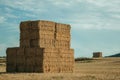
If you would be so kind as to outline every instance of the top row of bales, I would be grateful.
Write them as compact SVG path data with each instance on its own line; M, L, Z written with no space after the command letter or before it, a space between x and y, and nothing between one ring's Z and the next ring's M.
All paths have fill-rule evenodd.
M39 20L41 21L37 20L39 21L29 21L21 22L20 27L20 47L48 47L63 48L70 48L70 37L71 39L70 30L71 28L69 24L65 24L57 23L50 21L45 21L41 20L43 21Z

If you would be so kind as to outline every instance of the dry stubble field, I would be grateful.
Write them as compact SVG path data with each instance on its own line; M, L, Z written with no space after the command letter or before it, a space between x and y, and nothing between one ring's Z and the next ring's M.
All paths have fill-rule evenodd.
M1 64L0 67L0 80L120 80L120 58L105 58L101 59L91 61L79 62L77 62L75 64L75 68L74 73L6 73L5 68L7 67L3 64Z

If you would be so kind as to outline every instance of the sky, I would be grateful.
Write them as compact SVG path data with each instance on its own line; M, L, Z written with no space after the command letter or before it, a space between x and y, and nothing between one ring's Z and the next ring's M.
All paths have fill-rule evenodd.
M120 52L120 36L119 38L120 32L120 0L23 0L0 0L0 56L5 56L6 54L6 49L9 47L19 47L19 35L20 37L19 25L21 21L32 20L48 20L57 22L62 23L66 23L71 25L71 48L73 48L75 53L75 57L92 57L92 53L95 52L103 52L103 56L106 56L118 53Z

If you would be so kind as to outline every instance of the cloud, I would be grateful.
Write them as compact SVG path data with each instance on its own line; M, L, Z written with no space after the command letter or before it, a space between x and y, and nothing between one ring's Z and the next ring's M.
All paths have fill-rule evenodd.
M0 36L4 35L2 33L6 34L15 35L15 33L18 37L19 26L20 21L29 20L34 20L41 19L50 20L62 23L66 23L71 24L72 28L72 35L73 37L72 46L76 48L77 52L76 50L76 53L81 51L78 50L81 49L83 53L86 53L91 51L91 46L86 47L87 45L88 44L85 44L87 42L90 42L91 39L85 38L88 37L87 34L87 32L83 34L85 37L80 36L79 35L83 33L80 32L85 30L88 31L92 31L94 30L99 32L100 33L103 31L109 30L110 31L120 31L120 22L119 24L120 18L120 8L119 10L120 4L120 0L79 0L23 0L11 0L13 1L7 0L1 0L0 3L0 11L1 9L0 16L0 28L1 26L0 32L1 32ZM85 42L83 42L85 46L81 43L79 44L74 42L82 42L81 40L81 39L78 38L78 36L87 41ZM97 50L101 47L97 48L92 50ZM104 47L104 46L102 42L101 46ZM100 35L105 35L106 33L102 34ZM93 33L89 36L94 35ZM94 45L93 45L93 47L97 47ZM17 37L14 37L14 39L17 38ZM112 37L115 36L114 34ZM11 44L10 41L9 44ZM92 44L88 43L89 44L91 45ZM115 44L114 48L116 46ZM12 41L11 38L10 40ZM7 43L6 41L5 44ZM113 41L115 41L114 39ZM97 43L93 43L95 44ZM101 50L103 50L102 48ZM81 46L83 47L80 47Z
M1 4L5 4L3 5L10 7L14 9L17 9L25 11L35 11L33 12L38 11L40 11L38 12L44 11L45 4L44 6L45 2L46 1L34 0L24 0L26 1L21 0L15 1L17 0L8 1L10 0L1 0Z
M5 17L1 16L0 17L0 23L2 23L6 21Z

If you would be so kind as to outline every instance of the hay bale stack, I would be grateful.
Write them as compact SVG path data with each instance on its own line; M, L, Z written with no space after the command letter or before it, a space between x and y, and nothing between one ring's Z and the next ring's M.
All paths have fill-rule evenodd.
M20 33L21 31L20 36L20 47L24 48L27 47L25 48L30 47L54 47L54 42L53 44L55 36L54 34L55 30L55 22L49 21L41 21L37 20L39 21L29 21L21 22L20 25Z
M25 21L20 23L20 47L18 48L8 48L6 52L7 54L7 72L42 72L46 73L51 72L51 73L60 72L73 72L74 64L74 50L72 49L70 49L70 37L71 37L70 33L70 29L71 29L70 25L66 24L56 23L57 22L39 20L37 21Z
M102 52L93 52L93 58L102 58Z
M70 29L71 29L70 25L66 24L56 23L55 30L56 30L55 33L55 48L65 48L70 49L70 36L71 38L70 33Z

